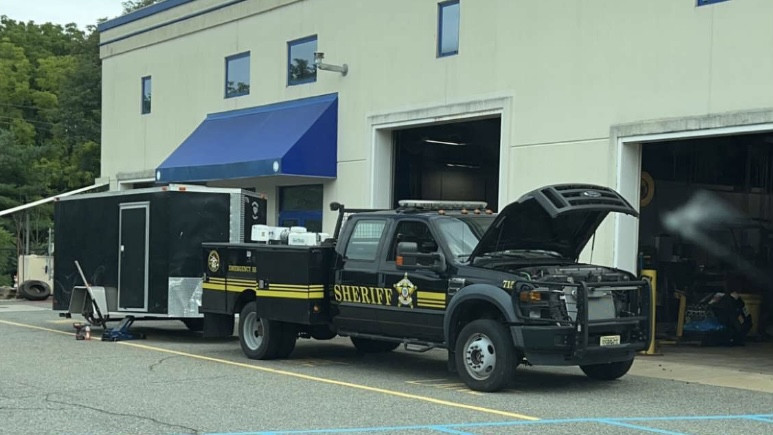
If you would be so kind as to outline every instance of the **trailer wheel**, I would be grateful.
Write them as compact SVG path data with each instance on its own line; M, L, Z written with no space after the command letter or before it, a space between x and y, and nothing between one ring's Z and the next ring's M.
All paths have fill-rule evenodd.
M256 301L251 301L244 306L240 313L239 326L239 338L241 347L245 355L251 359L273 359L277 357L277 353L282 337L283 329L280 322L259 318L256 312Z
M469 323L461 331L457 339L455 349L456 366L460 376L464 382L469 388L477 391L492 392L500 390L506 386L513 376L517 364L516 353L507 330L503 324L491 319L480 319Z
M284 323L280 326L282 326L282 331L280 343L277 351L276 358L287 358L291 354L295 347L298 335L297 327L294 324Z
M396 342L376 340L356 337L351 337L351 340L357 350L362 353L382 353L391 351L397 348L400 343Z
M28 300L36 301L48 299L51 293L51 289L49 285L43 281L33 280L29 280L22 283L19 287L18 291L21 296Z
M186 318L181 320L189 330L195 332L199 332L203 331L204 325L204 318Z
M609 381L617 379L625 375L630 369L633 363L634 359L623 361L603 364L583 365L580 366L581 370L590 378L596 380Z

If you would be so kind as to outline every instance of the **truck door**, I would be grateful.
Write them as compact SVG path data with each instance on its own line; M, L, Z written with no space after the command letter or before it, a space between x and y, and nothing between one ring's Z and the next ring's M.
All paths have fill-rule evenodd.
M149 212L150 202L120 203L119 234L118 301L118 309L125 311L147 311L148 297L148 280Z
M422 253L438 252L440 248L437 239L426 222L419 220L403 219L396 224L388 235L388 242L381 258L379 278L379 286L394 290L395 295L392 307L387 307L382 319L385 326L387 335L436 341L443 341L443 320L447 296L448 281L446 277L433 271L420 269L409 271L398 269L395 262L398 242L415 242Z
M378 286L378 271L380 254L388 223L388 219L375 217L354 220L352 229L342 253L342 259L335 276L333 306L334 322L338 328L365 333L382 334L382 325L378 317L381 305L388 304L386 290Z

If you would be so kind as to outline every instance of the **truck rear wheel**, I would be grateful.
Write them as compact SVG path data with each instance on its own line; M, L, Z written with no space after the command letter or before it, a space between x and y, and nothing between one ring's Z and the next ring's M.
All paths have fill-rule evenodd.
M625 375L630 369L633 363L634 359L630 359L631 360L603 364L583 365L580 366L581 370L590 378L597 380L609 381L617 379Z
M351 340L357 350L358 351L364 353L382 353L391 351L397 348L401 344L397 342L383 341L363 338L355 337L351 337Z
M276 359L283 333L283 329L280 322L259 318L256 311L256 302L253 301L246 304L240 312L239 325L239 338L241 347L245 355L251 359Z
M480 319L469 323L461 331L456 341L455 352L456 366L460 376L467 386L475 391L493 392L504 388L511 379L517 366L516 353L507 330L503 324L491 319Z

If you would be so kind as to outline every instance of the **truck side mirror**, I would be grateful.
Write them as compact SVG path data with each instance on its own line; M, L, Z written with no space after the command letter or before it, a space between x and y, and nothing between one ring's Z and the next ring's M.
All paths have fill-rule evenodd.
M431 270L440 273L444 272L446 268L446 263L445 258L442 253L438 252L428 253L422 253L418 252L418 244L415 242L399 242L397 246L397 251L395 261L397 268L403 270L420 270L418 269Z
M396 263L399 266L415 266L417 263L418 246L416 242L399 242L397 246Z

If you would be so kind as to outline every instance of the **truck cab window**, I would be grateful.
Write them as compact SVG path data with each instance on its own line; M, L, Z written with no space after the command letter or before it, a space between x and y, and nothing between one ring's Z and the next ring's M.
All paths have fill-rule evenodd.
M379 242L381 238L386 224L385 220L366 219L357 221L354 228L345 252L347 259L352 260L375 261L378 252Z
M390 242L387 261L395 261L398 243L403 242L413 242L417 243L419 253L430 253L438 251L438 244L427 226L424 222L414 221L403 221L398 224Z

